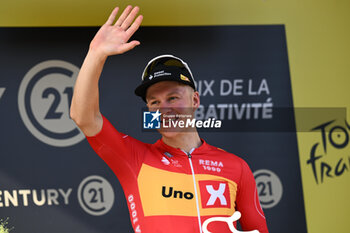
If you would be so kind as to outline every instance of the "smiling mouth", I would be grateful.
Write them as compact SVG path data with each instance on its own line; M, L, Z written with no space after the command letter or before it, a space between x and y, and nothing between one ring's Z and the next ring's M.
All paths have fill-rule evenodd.
M179 119L179 117L175 117L173 118L169 118L161 119L160 123L161 122L162 124L164 120L167 124L170 120L173 121L178 121Z

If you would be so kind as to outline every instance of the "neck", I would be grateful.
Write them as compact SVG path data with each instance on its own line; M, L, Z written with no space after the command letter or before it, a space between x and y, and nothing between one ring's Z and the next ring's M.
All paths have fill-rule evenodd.
M189 153L191 149L196 148L198 148L202 143L199 136L198 132L186 132L188 133L183 133L179 135L176 135L176 137L170 137L162 136L162 139L164 143L172 147L181 149L187 153Z

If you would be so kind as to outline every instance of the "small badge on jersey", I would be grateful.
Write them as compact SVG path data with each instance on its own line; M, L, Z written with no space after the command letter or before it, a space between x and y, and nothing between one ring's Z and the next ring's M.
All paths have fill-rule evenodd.
M172 158L174 156L168 152L164 152L164 156L165 155L170 158Z
M162 157L162 159L161 160L164 165L169 165L170 163L170 162L166 157Z
M163 156L161 160L161 161L163 164L169 166L167 165L171 165L175 167L182 167L182 166L179 162L178 160L173 160L175 159L169 158L169 159L164 156ZM172 156L170 153L169 155L172 157ZM167 153L166 151L164 154Z

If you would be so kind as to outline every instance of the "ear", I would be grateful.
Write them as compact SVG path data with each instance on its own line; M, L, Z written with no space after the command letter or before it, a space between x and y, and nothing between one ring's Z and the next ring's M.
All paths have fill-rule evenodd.
M193 94L192 98L193 102L193 106L196 110L200 105L200 99L198 91L194 91Z

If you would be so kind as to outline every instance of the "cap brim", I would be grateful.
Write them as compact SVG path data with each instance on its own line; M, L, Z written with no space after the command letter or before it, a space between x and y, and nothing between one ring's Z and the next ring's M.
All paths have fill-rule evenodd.
M194 90L195 88L191 82L179 79L174 79L174 77L170 76L165 76L163 77L159 77L148 81L144 83L143 83L136 88L134 92L137 96L140 96L146 103L146 97L147 89L152 85L159 82L164 81L172 81L182 83L191 86Z

